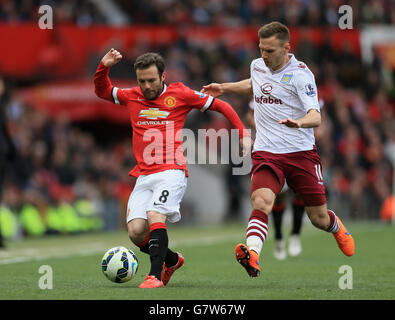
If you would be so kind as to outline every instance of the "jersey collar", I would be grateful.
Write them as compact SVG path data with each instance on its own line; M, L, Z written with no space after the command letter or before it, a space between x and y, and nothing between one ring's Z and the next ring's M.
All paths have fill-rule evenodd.
M158 96L161 96L166 92L167 88L166 84L164 83L163 89L160 95Z
M162 96L166 91L167 90L167 86L164 82L162 92L161 92L159 96L158 94L158 97ZM142 95L144 99L145 99L145 98L141 90L141 87L140 89L141 95Z
M296 58L295 58L294 54L290 54L292 53L288 54L288 55L290 58L288 62L280 69L275 71L272 71L269 67L269 69L273 75L274 74L281 73L283 71L291 64L295 62L296 62Z

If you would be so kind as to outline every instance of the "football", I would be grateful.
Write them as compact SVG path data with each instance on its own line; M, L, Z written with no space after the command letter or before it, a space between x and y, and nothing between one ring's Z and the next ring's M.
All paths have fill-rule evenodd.
M117 247L114 247L108 250L104 255L102 259L101 265L103 274L111 281L118 283L123 283L128 281L136 274L138 267L138 261L137 257L132 250L131 250L121 246Z

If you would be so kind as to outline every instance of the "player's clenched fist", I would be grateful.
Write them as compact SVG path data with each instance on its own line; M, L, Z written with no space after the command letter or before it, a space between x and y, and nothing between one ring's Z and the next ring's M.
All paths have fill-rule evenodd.
M102 59L101 62L107 67L111 67L117 63L122 59L122 56L119 51L116 50L112 48Z

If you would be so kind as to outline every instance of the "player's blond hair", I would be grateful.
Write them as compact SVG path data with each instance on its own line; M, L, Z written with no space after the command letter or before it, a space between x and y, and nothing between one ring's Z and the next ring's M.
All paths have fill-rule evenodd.
M290 33L288 27L283 24L279 22L275 21L270 23L269 23L262 26L258 31L258 35L260 39L263 38L268 38L274 36L283 42L289 42L290 40Z

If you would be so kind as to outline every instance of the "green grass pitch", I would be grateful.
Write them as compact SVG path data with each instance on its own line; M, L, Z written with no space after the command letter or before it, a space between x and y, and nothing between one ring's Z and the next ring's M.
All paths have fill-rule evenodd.
M346 257L340 252L332 235L314 228L308 222L303 226L302 235L303 252L300 256L280 261L275 260L272 255L273 239L273 230L269 229L269 236L264 245L261 256L262 275L257 278L250 278L241 266L234 260L234 246L245 239L245 224L231 224L216 226L169 226L170 247L182 253L186 260L185 266L176 272L166 288L153 290L143 290L137 288L149 271L149 257L141 252L129 242L126 231L62 236L49 236L37 239L28 239L7 243L7 249L0 251L0 299L21 300L31 299L36 300L102 300L123 299L134 300L272 300L282 299L289 300L297 299L308 300L355 300L359 299L378 300L395 300L395 230L394 226L377 223L345 223L353 235L356 243L356 254L352 257ZM100 265L102 256L108 248L121 245L131 248L139 257L139 271L132 280L123 284L112 283L103 276ZM40 289L38 284L41 276L38 269L43 265L51 266L53 273L53 289ZM352 270L352 289L339 289L339 279L344 275L338 272L341 265L349 265ZM289 228L285 227L284 235L289 234Z

